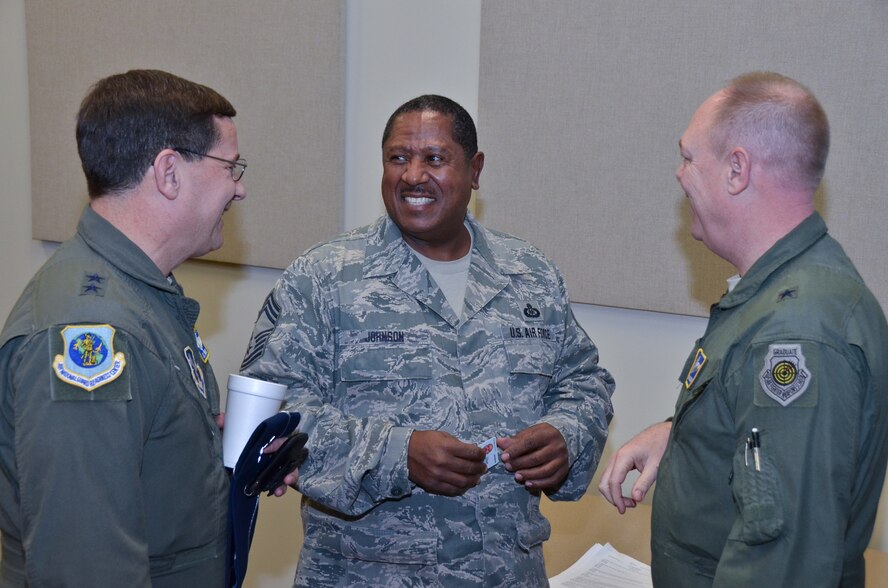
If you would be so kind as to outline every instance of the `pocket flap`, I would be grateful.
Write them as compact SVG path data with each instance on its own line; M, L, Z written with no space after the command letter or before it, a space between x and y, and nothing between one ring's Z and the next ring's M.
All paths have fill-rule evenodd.
M400 331L366 330L364 331L345 331L340 334L338 365L342 381L428 379L432 378L432 365L428 332L410 330Z
M549 522L541 513L538 513L530 519L520 524L518 527L517 541L520 547L528 551L549 539L551 532L551 526Z
M344 556L365 561L399 564L430 565L437 565L437 532L423 532L389 531L376 528L372 534L343 535L341 539L341 549Z

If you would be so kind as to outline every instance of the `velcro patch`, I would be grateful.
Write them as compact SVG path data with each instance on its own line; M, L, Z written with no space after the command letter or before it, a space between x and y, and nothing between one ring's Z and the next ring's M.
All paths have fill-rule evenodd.
M784 407L795 401L804 394L811 382L812 375L805 365L805 358L800 344L773 344L768 346L768 352L764 360L764 365L759 377L762 388L765 393Z
M701 346L697 351L693 362L689 370L684 383L686 389L689 390L699 374L707 360L707 357Z
M202 371L195 357L195 354L189 345L182 350L188 364L190 373L193 381L200 395L205 398L207 397L206 382Z
M538 339L549 341L553 341L555 334L552 328L544 326L536 326L515 325L511 326L502 326L502 333L503 337L508 340L523 339L527 340Z
M274 296L273 290L266 298L264 303L258 314L255 328L257 329L261 326L266 327L256 331L250 341L241 365L239 370L244 371L259 359L264 354L268 341L274 330L281 313L281 306Z
M539 301L522 301L520 304L522 310L522 314L525 320L530 321L542 321L543 319L541 311L542 305Z
M115 382L125 374L126 360L125 349L115 350L115 328L106 324L85 324L83 325L68 325L58 330L59 338L51 336L52 358L51 368L56 376L51 387L51 395L54 400L130 400L129 387L125 377L121 386L110 386L115 390L103 390L101 395L93 392Z
M195 328L194 333L195 341L198 353L205 364L207 363L209 359L210 353L204 344L197 330Z

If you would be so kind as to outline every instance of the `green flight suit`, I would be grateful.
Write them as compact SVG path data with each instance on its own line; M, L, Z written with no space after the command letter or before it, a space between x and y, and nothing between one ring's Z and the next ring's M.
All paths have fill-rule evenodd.
M680 376L682 384L668 446L660 466L653 503L652 570L656 587L864 587L864 553L871 535L888 459L888 328L879 305L818 214L814 213L763 255L731 291L713 306L706 332L697 343ZM754 427L760 432L759 462L747 441Z
M199 310L197 302L185 297L179 284L164 277L156 266L136 245L87 206L79 222L76 236L61 246L32 279L9 316L0 339L0 528L4 534L0 586L176 587L225 585L228 482L221 458L220 433L213 417L219 412L219 395L213 373L194 329Z

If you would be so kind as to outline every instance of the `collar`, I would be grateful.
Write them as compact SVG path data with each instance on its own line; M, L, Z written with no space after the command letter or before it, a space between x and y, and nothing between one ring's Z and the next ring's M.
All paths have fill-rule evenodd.
M87 205L81 215L77 228L77 234L96 254L102 257L119 270L137 280L145 283L156 289L181 295L181 288L174 278L168 280L146 253L113 225Z
M378 277L396 274L405 264L412 265L411 260L418 260L404 240L398 227L389 216L385 214L369 227L367 247L363 269L363 277L368 278ZM472 265L478 264L485 266L494 273L508 275L530 273L530 268L516 255L515 251L507 246L503 236L486 229L470 213L466 212L466 220L473 234L472 252Z
M425 305L453 326L459 325L460 320L446 302L446 298L419 259L406 244L398 227L388 216L383 216L369 227L363 273L364 279L387 277L399 288ZM474 234L463 315L467 319L474 315L510 283L510 275L531 273L530 267L517 256L522 247L526 249L526 244L506 235L488 230L482 226L467 211L466 220Z
M827 227L819 213L814 212L801 223L776 243L757 260L742 278L734 289L721 298L717 306L724 309L740 305L750 299L757 293L761 286L772 274L789 261L797 257L827 234Z

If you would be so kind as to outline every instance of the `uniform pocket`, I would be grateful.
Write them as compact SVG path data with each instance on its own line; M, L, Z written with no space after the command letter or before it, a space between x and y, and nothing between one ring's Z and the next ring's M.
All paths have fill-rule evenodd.
M523 522L518 525L517 534L517 543L524 551L529 552L534 548L537 547L549 538L551 533L551 526L548 520L536 509L532 509L528 520Z
M422 531L406 529L385 529L374 527L363 532L359 529L354 529L341 537L341 550L345 557L366 561L405 565L437 565L438 532Z
M525 341L505 340L505 349L511 373L516 374L538 375L552 377L557 347L553 343L542 341Z
M340 334L338 364L341 380L348 382L417 379L432 379L432 365L428 332L408 330L367 330L365 331L347 331Z
M772 458L766 455L760 456L761 470L756 472L752 451L743 446L735 453L733 461L733 472L732 487L734 500L739 512L728 539L752 545L765 543L776 539L784 532L784 517L782 497L782 488L778 475L776 464Z

